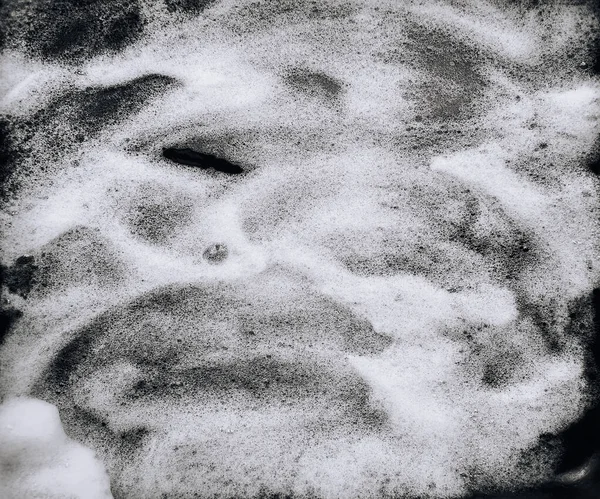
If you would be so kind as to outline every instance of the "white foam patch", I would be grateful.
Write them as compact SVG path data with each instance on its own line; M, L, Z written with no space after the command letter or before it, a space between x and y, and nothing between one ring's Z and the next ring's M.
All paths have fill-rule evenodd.
M27 398L18 398L5 401L0 407L0 494L7 499L34 498L54 499L68 497L84 499L112 499L109 478L102 464L90 449L85 448L65 435L56 407L39 400Z
M0 71L3 76L0 85L0 109L5 113L25 116L47 101L52 92L37 92L42 87L57 90L74 77L71 73L63 68L32 60L20 54L10 51L5 51L0 57Z
M487 2L483 1L476 4L472 3L462 6L455 6L442 2L432 2L412 7L418 14L435 22L458 30L465 36L476 40L480 44L488 47L505 57L519 61L536 62L541 46L537 33L528 32L514 22L500 9ZM490 17L494 19L494 24L492 27L489 22Z
M584 411L587 387L583 374L585 345L567 332L571 302L587 295L598 281L598 182L581 166L598 135L600 83L573 69L566 52L584 53L585 36L575 26L593 23L584 7L556 6L522 16L489 2L328 3L308 7L254 2L219 2L198 17L170 18L161 4L146 4L146 36L119 55L97 57L77 68L30 63L17 54L4 55L0 67L10 71L2 89L1 110L23 117L54 98L57 90L117 85L148 74L164 74L180 81L142 109L55 155L43 132L37 135L31 175L2 214L5 265L26 253L49 262L46 289L36 288L26 300L14 297L24 314L0 350L2 396L25 396L35 390L50 401L87 410L105 424L100 430L74 418L68 422L80 439L103 430L116 439L142 428L147 431L136 444L108 449L90 437L116 488L129 498L192 494L252 497L264 491L337 498L382 496L453 497L483 485L512 486L537 483L551 477L553 455L529 456L542 434L560 431ZM107 476L93 453L65 436L54 406L22 397L0 405L0 457L5 497L110 497ZM281 362L290 374L289 395L255 396L247 388L201 390L185 377L186 369L239 364L222 378L245 373L251 386L259 375L243 366L262 357ZM90 364L56 391L43 374L59 351L93 321L95 326ZM174 164L161 157L162 147L197 147L245 167L246 174L237 178ZM142 313L127 304L159 289L181 290L166 312L152 302ZM295 363L320 369L308 389ZM210 261L204 253L217 244L228 249L223 261ZM561 352L548 352L549 334L565 346ZM532 307L550 324L546 330L534 322ZM157 393L126 398L154 383ZM352 342L352 334L365 335L363 351ZM294 69L311 76L293 82ZM384 337L387 347L368 349ZM382 424L366 423L380 413Z

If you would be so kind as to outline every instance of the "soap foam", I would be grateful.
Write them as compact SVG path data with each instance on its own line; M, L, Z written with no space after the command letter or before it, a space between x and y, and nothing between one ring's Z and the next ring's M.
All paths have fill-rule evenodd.
M5 499L30 497L49 498L60 498L69 497L85 499L98 499L111 498L109 478L102 464L92 451L82 446L65 435L56 407L42 401L29 398L13 398L5 401L0 407L0 491Z
M586 381L586 344L568 328L573 302L590 292L598 280L598 185L584 164L597 142L600 83L578 67L597 19L585 4L540 6L525 12L502 2L329 2L322 4L223 1L209 5L199 17L181 10L171 14L161 2L143 5L146 27L142 38L119 53L101 54L77 65L29 62L16 50L4 51L2 67L19 69L6 78L1 110L19 124L37 119L36 111L51 106L52 115L16 130L31 147L13 180L20 190L3 207L3 259L7 267L22 254L33 254L44 276L26 299L10 296L24 313L2 345L0 436L6 496L109 497L107 477L93 453L65 436L54 403L69 434L101 457L116 495L131 498L192 495L249 497L275 493L327 497L456 497L479 489L512 488L551 480L560 450L540 447L540 435L557 433L582 414L593 391ZM150 75L169 77L128 96L130 107L108 104L104 122L82 130L72 116L102 91ZM171 163L161 156L163 147L195 147L239 165L246 173L236 178ZM228 250L219 264L207 262L203 254L218 243ZM323 92L324 81L339 84L336 91ZM34 395L47 401L7 398ZM69 91L73 102L58 99Z

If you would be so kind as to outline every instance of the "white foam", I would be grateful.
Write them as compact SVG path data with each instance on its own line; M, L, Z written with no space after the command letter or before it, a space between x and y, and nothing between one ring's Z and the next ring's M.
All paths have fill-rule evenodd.
M6 400L0 407L0 493L4 499L17 499L28 497L50 498L112 499L109 478L102 464L95 456L93 452L65 436L56 407L36 399L24 398Z
M347 9L348 16L318 18L296 6L273 21L267 18L279 5L224 1L197 18L182 17L175 24L160 5L146 5L147 35L120 55L96 57L77 69L26 63L13 53L2 57L0 68L17 69L4 83L2 109L25 116L60 90L119 84L150 73L162 73L180 81L138 113L112 125L57 161L41 133L34 162L50 169L31 178L3 215L5 264L28 252L39 256L68 230L82 226L94 231L89 254L113 258L121 269L107 281L60 275L50 294L33 293L23 305L24 317L0 351L2 395L26 395L57 352L91 319L161 287L218 289L239 308L199 312L181 305L189 316L151 317L165 342L153 344L151 334L135 337L135 326L115 319L108 331L111 341L138 343L157 356L177 334L190 341L181 357L193 364L204 335L240 352L239 324L256 324L258 337L280 331L268 321L284 313L323 314L304 335L316 334L314 351L300 344L279 354L285 361L323 357L330 371L352 367L369 386L369 407L383 411L389 424L378 433L337 428L329 434L320 429L345 414L344 401L301 400L265 407L240 395L195 399L186 387L177 401L137 400L125 408L122 395L144 377L141 367L119 358L69 386L74 402L96 414L115 435L142 427L150 432L133 459L120 459L99 447L113 481L133 498L193 492L253 496L261 489L336 498L371 496L375 491L443 498L467 492L469 483L507 485L534 483L549 477L551 456L524 472L521 458L542 433L558 432L582 413L586 402L582 344L565 333L571 302L589 293L599 278L598 260L597 181L580 165L596 141L600 108L598 81L576 73L565 53L586 41L574 27L590 14L585 10L556 5L541 17L476 2L328 3L314 8ZM107 476L91 452L65 436L55 409L43 402L19 398L0 407L0 458L11 465L3 478L7 498L46 493L49 497L110 497ZM391 339L391 346L379 355L333 352L317 344L337 327L330 301ZM211 144L249 172L236 180L171 164L160 156L161 148L188 142ZM328 100L317 91L304 93L286 80L294 67L319 72L340 83L339 93ZM169 219L163 237L156 240L137 230L131 216L154 206ZM446 93L474 97L468 119L436 116L431 109ZM544 333L526 313L534 305L555 322L552 331L567 345L562 353L548 353ZM513 240L523 232L535 263L525 263L509 279L503 266L524 243ZM80 246L65 244L56 255L81 270L88 263ZM228 258L212 266L201 255L212 244L227 245ZM490 246L479 250L450 238L461 227ZM441 61L435 73L433 48L440 58L457 56L456 74ZM499 382L483 382L490 365L499 372ZM204 360L226 359L226 350L206 353ZM291 328L279 342L294 342Z

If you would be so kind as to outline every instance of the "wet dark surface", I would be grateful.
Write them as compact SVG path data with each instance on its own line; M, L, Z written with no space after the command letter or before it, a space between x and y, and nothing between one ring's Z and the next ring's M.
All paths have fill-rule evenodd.
M0 201L6 201L17 194L22 184L34 179L46 170L45 164L52 161L58 161L81 146L82 142L97 137L106 127L114 125L139 111L153 99L179 84L177 79L159 74L148 74L117 85L109 86L97 86L74 90L66 88L61 91L43 107L23 117L8 116L0 117Z
M0 347L11 330L11 329L19 318L23 315L22 311L12 305L9 296L6 291L19 294L25 298L30 290L32 277L35 268L31 257L22 257L12 266L7 266L0 264ZM25 267L25 270L21 269L18 267Z
M600 367L600 288L596 288L586 305L591 306L593 313L593 331L586 340L589 346L587 362L587 377L592 388L590 405L584 416L569 426L561 435L566 447L559 468L560 473L583 465L594 455L600 455L600 385L598 375ZM598 492L600 495L600 475L597 474L596 478L598 487Z
M148 242L155 244L163 244L167 243L180 227L191 220L191 216L190 207L176 202L171 203L161 202L154 202L139 203L134 203L124 218L126 223L132 234L141 238Z
M315 355L333 350L363 354L381 352L391 344L391 339L376 333L368 322L356 316L349 310L327 299L315 296L312 307L305 308L283 315L275 309L262 308L252 311L249 305L237 299L226 286L210 288L187 288L158 291L139 298L129 305L116 308L101 315L91 324L77 332L74 337L55 357L46 375L46 382L58 386L69 383L73 374L91 372L98 366L112 362L119 358L127 359L136 364L162 369L168 364L174 369L179 365L183 368L191 362L203 363L202 358L211 353L228 351L229 362L239 363L248 354L244 342L251 338L253 351L259 354L265 347L276 357L277 353L300 349L314 350ZM228 323L235 318L239 334L235 338L221 337L218 324L222 321ZM197 323L190 331L190 322L195 316ZM198 324L207 324L203 330Z
M0 116L0 203L5 202L13 192L13 187L10 182L20 160L25 156L27 148L23 143L16 135L19 120L5 116Z
M258 398L308 398L320 383L337 385L337 396L349 401L350 410L375 430L385 426L385 416L368 408L368 387L356 379L333 376L327 371L277 358L289 345L272 333L283 328L291 332L294 340L310 351L312 341L333 349L356 354L378 354L391 344L389 339L376 334L370 324L328 302L321 315L303 311L287 315L252 318L238 299L223 298L217 291L161 291L101 315L63 347L36 389L38 394L59 404L63 413L71 409L76 416L65 419L84 433L102 432L106 422L92 416L78 423L85 411L80 408L66 409L69 388L78 378L117 358L131 361L146 374L124 397L130 402L140 399L178 398L185 391L197 394L243 392ZM145 25L138 2L61 0L33 2L10 0L0 6L0 26L4 44L22 43L32 56L76 63L96 54L120 50L140 37ZM26 122L0 120L0 181L3 195L6 183L22 156L22 147L36 132L59 156L141 109L150 99L177 85L176 79L155 73L114 86L65 91ZM426 150L430 145L447 146L463 133L462 128L432 130L431 124L460 123L469 117L488 83L479 70L481 54L456 40L447 46L443 40L446 35L437 33L425 47L410 42L403 48L415 55L414 68L428 67L430 78L412 89L410 96L427 97L429 104L413 126L424 129L398 139L404 148ZM25 297L32 291L63 289L72 284L118 283L123 269L102 255L108 251L104 240L85 228L76 228L48 243L39 257L24 256L2 269L3 286L11 293ZM276 355L260 353L251 359L241 358L236 351L225 362L174 369L167 367L182 361L180 352L200 347L207 351L236 348L230 344L187 337L183 323L171 338L172 322L153 331L143 317L149 312L169 316L169 320L196 314L203 313L215 318L218 310L241 310L239 335L247 345L270 346ZM497 262L503 278L515 279L544 256L533 237L514 225L483 238L470 228L480 212L469 204L464 224L453 228L449 239ZM600 452L600 406L596 394L592 394L589 410L560 434L545 436L528 459L550 459L557 448L562 449L555 463L557 473L567 472L586 463ZM411 248L389 245L374 259L355 258L344 262L352 271L366 275L387 275L405 271L433 276L447 272L436 249L415 243ZM157 202L131 208L127 224L133 235L160 245L171 237L174 227L188 214ZM590 499L600 497L600 472L595 464L586 477L573 484L551 484L526 490L472 494L470 498ZM591 343L586 373L593 386L598 385L600 292L596 290L573 309L572 333L583 335ZM262 26L298 13L308 18L344 18L353 12L351 8L343 5L325 12L319 5L284 1L243 8ZM302 95L336 101L343 96L344 83L322 72L296 68L287 75L286 83ZM219 156L186 148L169 147L161 152L165 158L178 164L233 175L244 174L244 167ZM521 359L516 355L490 359L484 367L481 381L490 389L501 388L511 382L511 372ZM554 337L548 319L552 314L523 300L518 309L544 331L550 348L560 352L560 338ZM198 15L215 3L211 0L163 0L168 12ZM141 427L113 436L123 447L138 448L149 434L148 428ZM0 312L0 343L22 312L3 302ZM599 37L590 43L590 57L580 69L591 74L600 74ZM340 338L324 335L315 340L309 332L323 324L346 331ZM589 307L596 309L593 335L587 336ZM589 159L590 170L600 174L600 151ZM387 61L405 62L400 51L386 53ZM538 5L537 0L520 2L526 9ZM315 148L323 148L329 137L321 137ZM118 330L134 330L119 341ZM260 497L288 497L266 491ZM15 124L21 138L14 137ZM543 152L549 144L536 146ZM114 497L127 497L116 491Z
M115 0L5 0L0 7L0 30L4 35L4 43L11 47L23 45L32 56L48 59L58 59L76 63L95 55L105 52L114 52L122 49L139 38L143 32L144 22L139 3L135 0L123 2Z
M115 123L142 109L150 99L159 95L177 84L177 80L171 77L159 74L148 74L114 86L89 87L83 90L67 91L34 115L33 121L39 124L58 128L62 134L66 132L76 140L80 141L94 136L105 127ZM68 123L68 129L64 129L64 122Z
M116 256L114 248L97 230L82 226L75 226L47 243L39 249L36 259L38 267L32 291L40 295L46 295L50 293L76 286L98 284L109 287L117 285L121 282L124 274L124 266Z
M324 412L322 416L305 423L308 434L334 434L341 431L378 434L389 430L386 412L372 406L370 386L343 361L345 352L360 353L383 351L389 344L391 339L379 336L370 325L339 305L315 295L305 309L285 315L275 314L277 308L249 302L225 286L210 286L205 288L168 288L144 295L126 306L117 307L99 316L89 325L76 332L73 340L63 347L32 391L33 395L58 406L64 426L80 441L109 453L117 452L120 459L135 458L152 432L141 424L123 433L111 427L112 411L139 411L140 404L168 411L175 404L192 404L200 414L217 401L218 407L242 404L270 408L277 404L289 407L305 404ZM96 373L119 362L127 362L136 367L137 377L124 387L115 388L116 405L111 407L108 418L98 416L97 411L88 410L78 397L78 383L94 379ZM119 469L112 473L115 497L127 497L127 488L120 490ZM215 323L227 321L226 327L235 331L225 334Z
M592 38L590 42L588 47L589 57L589 61L588 68L589 66L589 71L592 75L596 76L600 75L600 33L593 33ZM596 0L592 0L589 2L592 11L594 15L598 18L600 18L600 3Z
M184 12L190 14L198 14L202 12L208 8L216 2L216 0L164 0L167 10L172 13L175 12Z
M286 76L285 80L290 86L300 92L309 96L320 97L329 101L338 99L343 91L343 84L339 81L324 73L312 71L301 68L293 68Z
M596 175L600 175L600 134L596 139L594 148L593 148L592 152L589 156L587 161L587 165L590 171Z
M345 19L360 11L360 7L348 3L342 2L332 5L321 5L316 1L280 0L275 2L253 2L242 5L236 13L236 20L232 20L236 29L245 30L250 30L270 28L274 25L283 25L290 23L297 22L302 19L315 20L330 20Z
M542 444L532 450L528 460L533 464L543 458L544 454L549 453L553 467L557 475L585 469L581 476L547 483L541 486L516 490L492 491L465 496L465 499L594 499L600 497L600 387L598 383L598 370L600 366L600 289L595 289L591 295L582 299L577 303L573 304L571 316L573 324L569 330L573 334L580 334L590 346L587 362L587 377L591 387L589 406L580 419L573 422L562 431L554 435L547 434L541 436Z
M368 248L367 254L360 250L351 251L341 259L348 269L361 275L375 275L388 276L406 272L423 276L447 288L452 284L468 287L474 284L470 276L480 272L482 264L493 278L520 294L520 277L546 258L545 251L533 232L505 213L496 200L482 196L468 189L461 189L440 182L440 186L418 186L399 196L399 204L391 203L385 206L390 209L390 219L405 223L401 215L405 212L428 225L428 230L437 233L437 242L444 242L445 246L432 243L418 234L408 238L392 232L374 240L374 248ZM446 203L452 198L453 208L449 213ZM418 205L420 212L412 211Z
M495 388L503 388L508 386L516 381L513 376L516 369L522 361L521 356L516 352L509 352L506 354L499 354L488 360L484 367L481 381L484 387Z
M430 26L413 23L408 23L406 29L407 41L399 41L381 52L380 57L385 62L402 66L406 65L422 75L423 79L419 79L406 90L406 98L428 103L417 118L435 123L458 123L473 117L474 112L478 112L476 104L489 83L480 70L485 64L484 52L448 33L434 29Z
M0 306L0 345L1 345L16 321L24 314L21 311L13 307L4 304Z
M32 288L35 274L38 267L35 263L34 257L30 255L23 255L15 260L15 261L10 267L3 269L4 279L4 283L10 292L26 298Z
M230 175L238 175L244 172L242 167L226 160L212 155L199 152L189 148L165 148L163 151L163 156L173 162L184 165L204 169L210 169Z

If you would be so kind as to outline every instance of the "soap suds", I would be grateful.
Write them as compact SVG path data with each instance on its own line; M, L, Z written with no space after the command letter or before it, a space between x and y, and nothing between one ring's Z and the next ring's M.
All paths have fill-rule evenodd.
M14 398L4 401L0 408L0 492L3 498L10 499L33 498L56 499L68 497L86 499L112 499L109 478L103 466L92 451L82 446L65 435L56 407L42 401L29 398Z
M364 497L457 498L484 492L505 493L552 483L575 483L589 475L567 441L576 420L586 424L597 402L593 298L600 277L597 158L600 93L593 36L600 23L591 3L475 1L453 2L137 1L122 9L110 1L86 10L62 1L57 12L43 1L6 3L6 37L0 57L2 155L0 389L0 486L3 497L192 497ZM79 23L88 37L62 36Z

